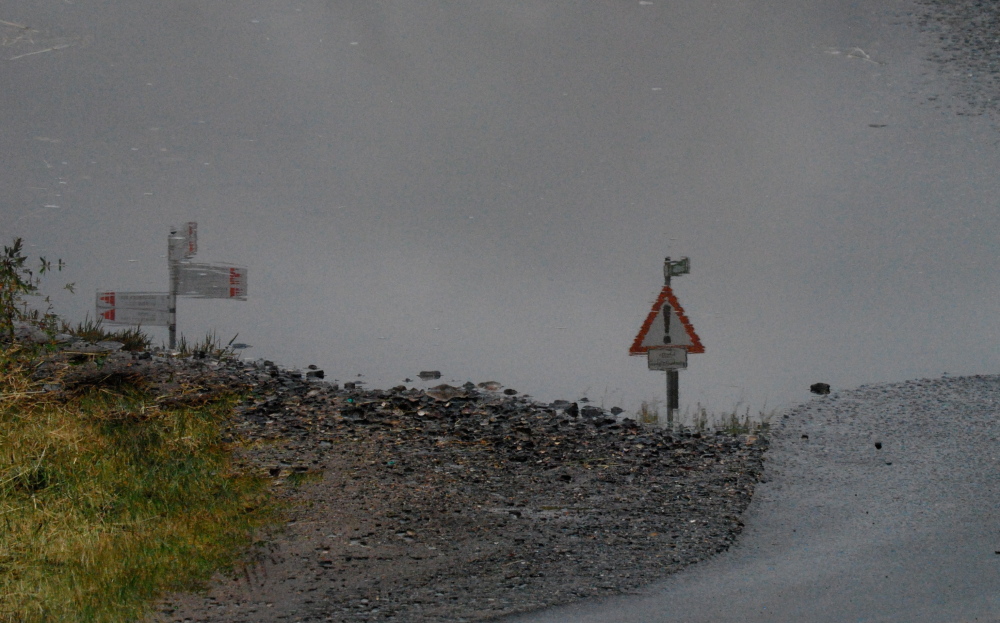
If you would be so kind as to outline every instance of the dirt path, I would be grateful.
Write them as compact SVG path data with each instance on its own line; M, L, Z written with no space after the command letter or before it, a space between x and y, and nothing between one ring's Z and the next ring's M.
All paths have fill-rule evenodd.
M709 438L673 435L574 405L542 405L469 387L388 391L336 390L326 385L288 382L281 370L264 383L258 369L238 372L257 380L257 400L240 411L233 429L245 438L266 441L268 445L241 452L242 469L265 471L275 477L275 490L298 503L287 526L260 538L264 544L247 558L253 562L232 578L217 574L206 594L170 594L160 603L145 623L176 621L477 621L595 596L625 593L727 548L742 528L739 516L748 503L761 470L762 444L720 435Z

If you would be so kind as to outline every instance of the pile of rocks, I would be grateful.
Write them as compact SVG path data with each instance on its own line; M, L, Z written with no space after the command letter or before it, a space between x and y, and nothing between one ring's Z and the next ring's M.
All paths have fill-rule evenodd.
M217 577L209 594L171 595L158 606L150 621L213 620L268 620L294 615L300 620L365 620L435 621L480 620L592 596L627 592L729 547L742 528L740 517L761 474L765 442L755 437L673 432L643 425L592 406L566 402L536 404L492 382L418 390L401 386L386 390L342 388L300 371L283 369L268 361L249 362L208 356L180 358L163 352L128 353L107 345L95 350L69 343L36 370L36 376L53 392L64 392L120 374L154 389L162 401L195 404L227 390L246 392L226 431L226 441L234 443L234 467L272 479L274 493L296 504L285 527L266 534L238 577Z

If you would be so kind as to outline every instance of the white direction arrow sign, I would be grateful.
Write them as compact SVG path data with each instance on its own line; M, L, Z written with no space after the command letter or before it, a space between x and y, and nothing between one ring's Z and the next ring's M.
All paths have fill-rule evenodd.
M98 291L96 303L98 308L123 308L145 310L169 310L170 297L169 293L147 292L134 292Z
M170 326L170 297L168 293L136 292L98 291L96 295L97 316L105 322L116 324L121 324L155 326Z
M170 326L170 313L159 310L145 310L121 308L105 308L97 310L97 315L102 321L113 324L118 324L152 326Z
M247 292L247 268L238 266L186 263L180 263L176 265L177 271L177 295L192 296L200 298L222 298L242 300L246 300Z

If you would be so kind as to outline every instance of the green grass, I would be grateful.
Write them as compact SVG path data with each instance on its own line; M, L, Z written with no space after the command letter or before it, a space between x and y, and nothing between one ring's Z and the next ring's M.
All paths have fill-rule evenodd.
M693 410L687 409L682 413L675 416L674 427L698 432L721 431L731 435L754 434L769 428L770 422L775 416L774 410L769 412L761 410L756 416L752 417L747 407L741 415L737 406L731 412L723 414L709 413L706 408L697 404ZM639 422L644 424L658 426L667 426L667 417L659 413L659 404L655 402L643 402L636 415Z
M150 345L152 340L138 327L130 327L112 331L106 330L102 325L101 319L91 320L89 316L75 326L62 322L62 331L89 342L110 341L122 342L124 350L133 351L145 351Z
M234 335L226 345L222 344L221 340L214 331L208 331L202 341L198 342L189 343L183 333L178 340L177 349L181 356L192 356L190 355L209 356L220 358L231 357L234 352L231 346L235 341L239 334Z
M234 472L230 463L232 446L221 441L223 425L239 397L232 394L197 408L161 408L139 379L121 376L76 390L68 399L56 400L29 379L34 364L31 353L14 347L0 352L0 621L5 623L68 622L117 622L141 619L152 601L167 591L201 589L214 571L234 571L258 529L280 522L287 507L272 498L265 478Z

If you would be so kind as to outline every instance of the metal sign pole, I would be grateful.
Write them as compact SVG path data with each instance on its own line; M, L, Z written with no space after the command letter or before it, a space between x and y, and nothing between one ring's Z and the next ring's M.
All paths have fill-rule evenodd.
M178 272L177 267L178 260L173 257L175 243L172 238L176 235L176 231L172 231L168 238L168 267L170 283L169 298L169 348L173 351L176 347L176 315Z
M668 369L665 371L666 381L666 406L667 424L670 429L673 429L675 416L675 412L679 409L679 375L677 369ZM664 261L664 272L665 286L670 286L671 282L671 260L668 255ZM669 318L665 313L665 322L669 322Z
M666 384L667 404L666 406L668 426L672 429L675 421L675 416L679 409L679 372L675 369L670 369L666 371Z

